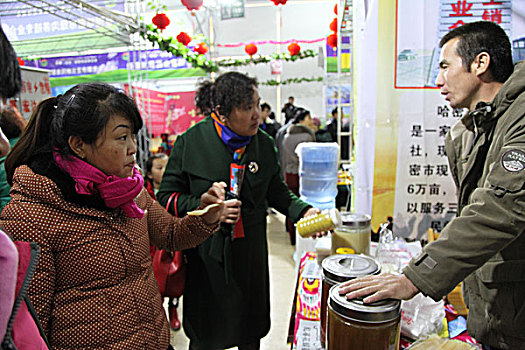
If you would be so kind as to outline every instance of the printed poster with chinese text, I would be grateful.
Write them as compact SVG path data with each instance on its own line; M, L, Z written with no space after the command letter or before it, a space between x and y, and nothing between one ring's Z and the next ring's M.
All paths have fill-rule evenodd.
M514 60L523 59L525 48L520 52L520 45L524 47L525 25L525 1L498 0L391 0L382 2L380 6L391 7L391 11L381 11L379 22L384 24L379 28L377 113L376 124L376 150L374 174L374 194L372 214L374 230L389 214L394 216L394 233L398 236L421 239L426 238L428 227L440 231L457 213L456 189L452 179L444 147L445 134L459 119L464 111L452 110L440 93L434 82L438 72L439 40L451 29L469 22L484 20L499 23L512 40Z

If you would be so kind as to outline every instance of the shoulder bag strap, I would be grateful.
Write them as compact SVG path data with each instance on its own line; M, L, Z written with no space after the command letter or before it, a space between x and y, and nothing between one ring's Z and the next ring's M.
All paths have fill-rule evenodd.
M178 217L177 201L180 194L180 192L175 192L171 194L167 202L166 206L166 210L170 211L169 210L169 208L172 202L173 202L175 216Z

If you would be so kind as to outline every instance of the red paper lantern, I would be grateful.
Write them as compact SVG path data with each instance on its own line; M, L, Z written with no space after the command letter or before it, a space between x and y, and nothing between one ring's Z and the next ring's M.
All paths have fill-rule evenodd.
M182 43L185 47L186 46L191 42L191 37L185 32L180 32L177 36L176 38L178 42Z
M338 7L337 2L334 7L334 10L333 10L336 15L338 14Z
M292 43L288 46L288 50L291 56L295 56L296 55L299 53L301 48L300 47L297 43Z
M332 22L331 22L329 26L331 31L336 32L337 32L337 18L334 18Z
M18 57L17 58L19 65L20 66L25 66L25 62L22 58Z
M255 44L249 44L245 46L245 51L248 55L252 56L256 53L257 53L258 48L257 47Z
M158 13L153 17L152 22L153 24L162 31L164 29L170 24L170 21L167 15L163 13Z
M337 34L330 34L327 38L327 43L330 47L335 48L337 47Z
M182 4L190 11L195 10L199 10L203 3L203 0L181 0Z
M287 0L269 0L271 1L275 4L274 5L278 6L279 4L284 5L287 3Z
M208 47L205 42L200 42L202 43L198 44L194 47L194 51L202 55L206 54L208 51Z
M280 0L280 4L285 5L287 2L287 0Z

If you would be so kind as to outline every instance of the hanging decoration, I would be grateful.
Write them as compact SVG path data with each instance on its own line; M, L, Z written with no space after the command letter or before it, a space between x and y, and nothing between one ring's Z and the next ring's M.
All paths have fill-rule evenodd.
M257 53L258 48L257 47L255 44L249 44L245 46L245 51L248 55L252 56Z
M20 66L25 66L25 62L22 58L18 57L17 58L19 65Z
M184 44L182 45L187 46L191 41L192 40L190 36L185 32L180 32L177 36L176 38L178 42Z
M327 37L327 44L332 48L336 48L337 46L337 34L333 33Z
M338 14L338 4L336 3L333 10L336 15Z
M228 44L216 44L217 47L224 47L231 48L245 46L251 43L257 45L269 44L280 45L284 45L289 44L294 42L299 43L310 43L308 44L320 42L326 40L326 36L321 38L311 40L291 39L283 41L266 40L262 41L251 42L249 43L243 42Z
M299 45L296 43L292 43L287 47L289 52L291 56L295 56L299 53L301 49Z
M213 62L207 59L204 55L208 50L206 43L200 43L192 50L173 38L162 38L159 30L152 25L146 25L141 28L139 32L142 37L154 44L158 45L159 49L163 51L169 52L174 56L183 58L195 68L200 68L209 73L218 71L219 67L223 67L242 66L263 63L269 63L274 60L289 61L295 61L301 59L309 58L317 56L317 51L311 50L304 50L293 56L287 53L283 53L279 54L275 53L267 56L258 56L257 58L235 59L224 59Z
M285 5L287 2L287 0L269 0L273 2L275 6L277 6L281 4L281 5Z
M282 85L286 85L298 83L313 82L319 82L323 81L323 77L313 77L309 78L305 77L302 77L298 78L290 78L285 80L279 81L273 79L265 81L266 82L259 82L259 85L272 86Z
M170 24L170 21L167 15L163 13L158 13L153 17L152 22L153 24L162 31L164 29Z
M201 44L197 44L194 48L194 51L202 55L206 54L208 51L209 50L207 44L203 42L199 43Z
M181 0L181 2L189 11L198 10L199 10L203 3L203 0Z
M337 32L337 18L334 18L330 24L329 27L332 32Z
M257 58L237 59L223 59L216 62L218 66L224 67L239 66L254 64L265 63L269 63L273 60L292 61L292 62L301 59L318 56L316 51L310 50L304 50L293 56L287 53L283 53L279 54L275 53L269 56L258 56Z

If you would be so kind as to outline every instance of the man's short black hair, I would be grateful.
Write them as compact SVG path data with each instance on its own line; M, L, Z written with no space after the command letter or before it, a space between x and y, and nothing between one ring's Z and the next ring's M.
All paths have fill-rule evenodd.
M262 103L261 106L261 110L266 110L264 109L271 110L271 106L268 103L264 102L266 103Z
M456 53L462 58L463 65L470 71L470 66L478 54L486 51L490 56L490 60L489 70L494 80L502 83L506 81L513 71L513 66L510 40L504 30L498 25L492 22L486 21L478 21L463 25L452 30L443 37L440 42L440 47L443 47L446 43L459 36Z

